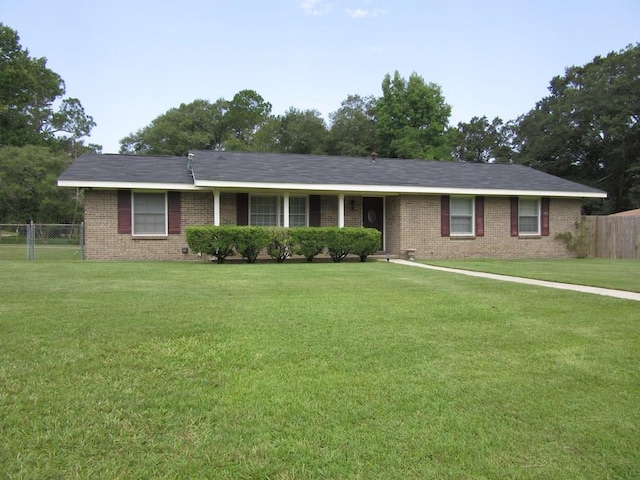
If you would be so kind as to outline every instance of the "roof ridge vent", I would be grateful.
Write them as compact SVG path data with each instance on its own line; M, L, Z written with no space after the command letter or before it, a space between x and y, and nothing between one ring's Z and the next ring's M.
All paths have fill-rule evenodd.
M187 170L191 173L193 173L192 161L194 157L194 154L192 153L188 153L187 159L188 157Z
M371 161L374 165L377 162L378 154L375 150L371 152Z

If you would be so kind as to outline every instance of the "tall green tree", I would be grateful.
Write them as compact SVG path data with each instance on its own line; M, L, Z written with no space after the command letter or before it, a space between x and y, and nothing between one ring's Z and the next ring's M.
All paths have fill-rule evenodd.
M393 76L387 74L382 81L382 96L376 101L376 118L377 148L380 155L389 157L429 159L450 159L450 150L447 130L451 107L446 103L440 87L434 83L425 83L424 79L415 72L406 80L396 71Z
M157 155L186 155L188 151L197 149L202 150L220 148L230 136L230 129L225 118L230 106L226 100L220 99L213 103L206 100L199 99L187 104L181 104L178 108L173 108L153 120L151 124L127 136L120 140L120 153L127 153Z
M56 178L72 163L73 158L65 152L53 153L49 147L28 145L21 147L0 147L0 223L25 223L31 221L43 223L71 223L78 220L81 215L81 196L72 189L56 187Z
M23 48L17 32L0 22L0 145L13 146L53 144L61 139L65 145L69 139L77 143L84 137L89 135L95 124L92 117L86 114L79 100L75 98L61 99L65 92L65 84L61 77L46 66L47 62L46 58L31 58L28 50ZM59 109L55 111L53 105L56 100L62 100Z
M85 141L95 124L92 117L88 116L78 98L63 98L66 86L60 75L48 68L46 58L32 58L28 50L22 47L18 33L0 22L0 222L22 223L30 221L52 223L68 223L81 218L81 192L58 188L56 184L57 177L68 167L75 157L86 151L99 151L102 147L92 144L85 145Z
M271 104L267 102L254 90L242 90L235 95L231 101L220 98L215 102L199 99L172 109L157 117L147 126L125 137L120 140L120 152L151 155L186 155L189 150L225 149L234 150L253 150L253 138L270 117Z
M519 153L518 161L553 174L606 190L609 196L605 204L590 205L590 213L608 213L640 207L640 43L617 52L612 52L604 57L598 56L586 65L567 68L563 76L557 76L550 81L549 94L538 102L534 108L517 121L515 144Z
M237 147L243 147L249 149L253 142L253 137L260 128L267 120L271 113L272 105L254 90L245 89L235 94L233 98L228 105L228 111L226 115L226 123L235 141ZM242 148L233 148L237 150Z
M328 153L332 155L351 156L368 156L376 147L376 135L375 110L376 100L373 96L363 97L359 95L349 95L341 104L340 108L329 115L331 126L328 141Z
M286 111L284 115L278 117L279 126L277 130L276 139L278 150L283 153L314 154L326 154L326 144L328 132L325 122L322 118L320 112L314 109L300 110L292 107Z
M474 163L488 163L492 162L505 163L511 162L512 150L510 145L511 131L511 123L506 124L497 116L491 121L484 117L474 117L468 122L459 122L456 128L451 130L452 140L452 155L455 160Z
M317 110L301 110L291 107L282 115L269 117L255 134L253 143L250 150L255 151L281 153L316 154L326 154L326 145L328 132L325 122Z

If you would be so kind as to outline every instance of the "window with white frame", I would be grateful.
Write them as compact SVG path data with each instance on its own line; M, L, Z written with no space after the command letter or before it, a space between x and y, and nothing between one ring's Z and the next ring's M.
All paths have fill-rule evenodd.
M279 196L251 196L250 201L249 224L255 226L280 226L284 225L284 199ZM289 226L307 226L307 197L295 196L289 197Z
M255 226L274 226L278 224L279 212L279 197L275 196L251 196L250 205L249 224Z
M473 197L450 197L450 229L451 235L474 235L474 201Z
M540 234L540 203L539 199L530 199L520 198L518 202L518 233L524 235L536 235Z
M165 193L151 193L133 192L132 216L133 224L133 235L167 235L167 201Z
M307 197L289 197L289 227L302 227L307 226Z

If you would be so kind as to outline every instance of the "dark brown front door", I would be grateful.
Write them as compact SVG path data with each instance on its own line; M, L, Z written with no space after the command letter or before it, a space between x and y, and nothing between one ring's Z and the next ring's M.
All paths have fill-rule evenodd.
M363 197L362 202L363 209L362 210L362 225L366 228L375 228L381 232L381 242L380 249L383 250L384 222L384 198L380 197Z

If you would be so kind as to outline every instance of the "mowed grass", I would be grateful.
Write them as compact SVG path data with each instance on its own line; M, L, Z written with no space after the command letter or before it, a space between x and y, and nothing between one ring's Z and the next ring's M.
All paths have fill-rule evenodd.
M572 259L518 259L514 260L480 259L463 260L429 261L423 262L433 265L499 274L544 280L622 290L640 292L640 260L628 259L614 259L596 258L580 259L574 258Z
M1 262L0 285L0 478L98 478L345 479L360 478L517 479L640 478L640 334L637 302L468 277L379 262L356 263L223 265L184 263Z
M61 260L65 261L72 260L82 260L82 254L79 246L75 245L36 245L34 249L35 260L41 261L42 260L46 261ZM26 244L4 244L0 243L0 261L11 260L28 260L28 252Z

